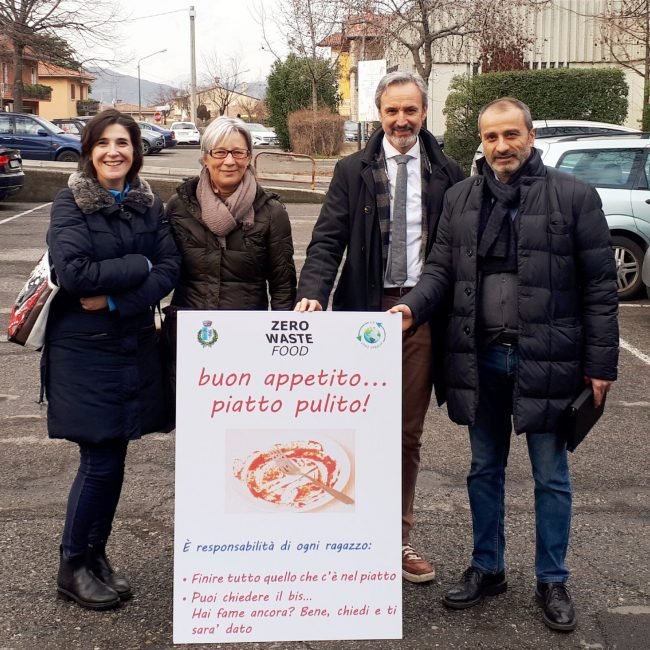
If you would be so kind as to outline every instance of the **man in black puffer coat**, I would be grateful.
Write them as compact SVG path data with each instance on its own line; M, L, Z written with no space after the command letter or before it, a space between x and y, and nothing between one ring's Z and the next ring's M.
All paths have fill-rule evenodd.
M572 631L576 624L575 609L565 585L569 574L565 564L570 528L572 494L565 441L557 434L559 418L585 382L592 385L595 404L600 404L616 377L618 353L616 274L609 232L597 191L576 178L544 166L534 144L531 115L526 105L513 98L502 98L483 107L478 120L485 157L478 176L462 181L447 192L436 241L417 286L392 311L402 311L405 330L425 322L442 299L451 294L453 306L447 333L446 369L448 413L453 421L468 425L473 458L467 484L473 520L474 546L472 561L461 580L444 595L443 603L458 610L477 604L483 597L506 591L504 548L505 473L512 429L525 434L535 482L537 598L543 607L545 624L556 630Z

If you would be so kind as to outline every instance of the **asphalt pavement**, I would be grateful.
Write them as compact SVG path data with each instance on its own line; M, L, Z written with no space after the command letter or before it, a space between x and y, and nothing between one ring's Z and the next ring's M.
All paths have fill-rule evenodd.
M523 438L513 441L508 473L506 530L509 591L466 611L447 611L440 602L441 595L467 565L471 549L471 524L464 481L470 460L466 430L449 422L445 409L430 408L425 427L422 466L417 495L413 545L437 565L437 581L423 585L403 584L403 640L248 643L245 647L273 650L413 650L422 648L511 650L540 649L638 650L650 648L650 483L648 443L650 428L650 303L646 298L620 305L621 340L620 378L611 392L603 419L571 458L575 505L568 564L572 572L570 586L580 616L577 630L567 635L546 629L534 599L534 539L533 486ZM129 446L125 484L109 549L114 564L127 574L134 585L135 597L115 610L94 613L54 598L58 551L67 495L79 461L75 444L47 439L44 410L37 404L39 355L9 343L0 336L0 635L0 650L49 650L170 649L172 645L172 565L174 501L174 434L152 434ZM10 305L43 250L49 207L25 203L0 204L0 331L5 332ZM297 265L300 269L319 205L288 205L294 232ZM235 648L235 644L189 645L193 648Z

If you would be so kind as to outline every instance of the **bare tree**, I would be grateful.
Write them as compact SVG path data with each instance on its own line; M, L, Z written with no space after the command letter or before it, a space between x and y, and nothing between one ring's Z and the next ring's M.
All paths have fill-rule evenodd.
M523 70L528 68L527 60L527 53L533 46L535 42L535 36L528 26L528 18L531 11L536 11L541 8L539 4L531 6L529 0L511 0L504 6L496 7L489 17L489 24L477 36L479 54L478 59L482 73L500 71Z
M246 117L248 121L264 122L268 116L268 111L264 101L247 95L244 95L239 98L237 102L240 107L242 112Z
M220 58L213 52L203 56L205 71L203 75L203 84L198 90L203 102L207 100L214 105L219 116L224 115L235 98L242 90L242 74L241 65L238 59L232 57L226 60Z
M609 0L605 11L596 17L600 22L602 40L611 58L623 67L628 69L641 76L644 82L643 91L642 130L646 131L650 130L650 0Z
M276 14L270 18L284 37L291 53L306 60L312 88L312 108L314 112L318 109L317 89L322 76L323 66L317 64L326 59L323 47L332 46L332 50L337 53L330 65L337 65L337 57L345 38L342 29L343 22L361 3L354 0L281 0L278 4ZM263 6L260 2L257 9L257 18L261 26L269 20L264 11ZM275 54L275 46L264 34L266 47Z
M117 9L111 2L89 3L85 0L1 0L0 5L0 34L10 41L12 49L12 60L15 77L14 86L14 110L21 112L23 108L23 56L27 47L43 61L53 61L70 58L75 51L104 45L115 41L114 29L110 29L117 19ZM73 47L71 43L77 43L78 47Z
M160 109L163 119L163 124L167 125L167 119L172 108L177 102L178 96L183 94L183 91L179 88L160 86L153 100L155 105L161 107ZM162 108L163 107L169 107L168 109Z
M383 29L389 42L395 47L405 49L410 53L416 70L423 79L428 80L432 72L437 49L447 48L448 53L454 51L458 55L470 44L478 47L482 36L484 40L484 49L507 48L513 43L497 39L495 31L512 31L512 18L522 11L537 11L551 0L376 0L371 3L374 12L367 14L369 20L374 21L377 27Z

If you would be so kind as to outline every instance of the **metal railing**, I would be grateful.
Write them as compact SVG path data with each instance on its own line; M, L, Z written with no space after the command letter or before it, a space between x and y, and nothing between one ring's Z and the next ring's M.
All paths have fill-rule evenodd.
M316 179L316 162L313 157L305 154L297 154L285 152L273 151L261 151L254 156L253 165L256 175L258 171L257 161L262 156L270 156L283 157L286 159L291 159L302 158L311 161L311 165L312 169L311 174L311 190L315 190L316 185L315 181Z

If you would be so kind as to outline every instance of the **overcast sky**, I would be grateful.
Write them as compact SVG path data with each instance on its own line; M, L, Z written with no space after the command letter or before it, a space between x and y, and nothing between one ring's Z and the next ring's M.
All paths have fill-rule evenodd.
M120 29L124 46L115 50L115 57L126 61L125 64L110 66L122 73L137 76L137 61L143 57L166 48L166 52L148 58L140 62L140 73L142 79L176 86L190 81L190 28L189 7L193 5L196 13L195 26L197 83L201 83L201 78L204 71L204 56L216 55L225 65L231 56L238 60L244 81L258 81L266 78L275 59L264 44L262 29L255 16L255 7L261 0L191 0L186 4L177 0L140 0L130 5L131 20L123 23ZM284 55L281 38L272 22L267 21L266 28L280 54ZM272 11L275 0L263 0L265 11Z

